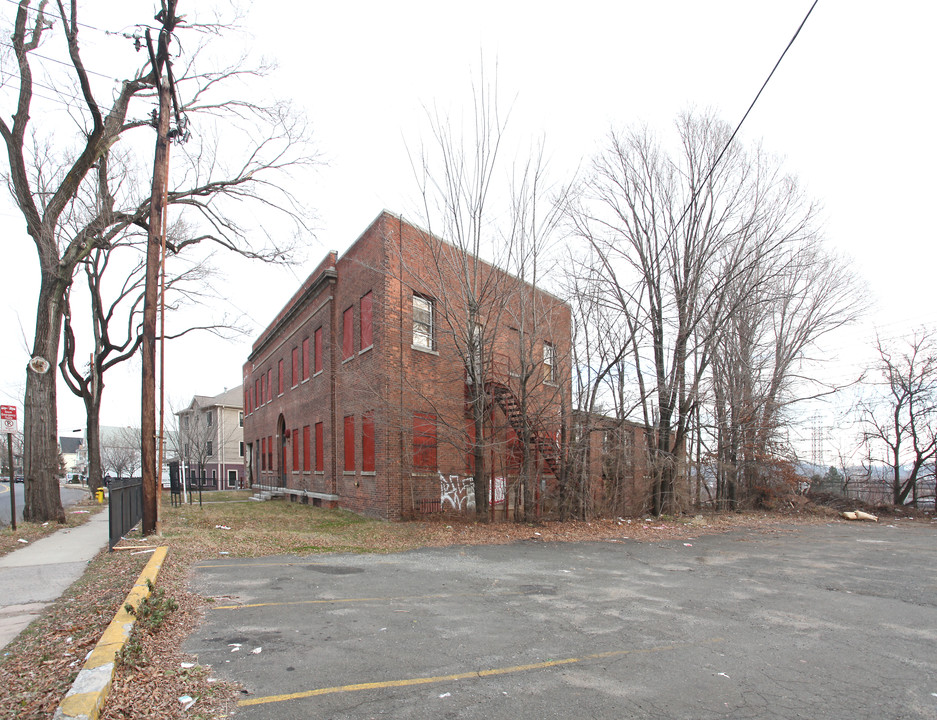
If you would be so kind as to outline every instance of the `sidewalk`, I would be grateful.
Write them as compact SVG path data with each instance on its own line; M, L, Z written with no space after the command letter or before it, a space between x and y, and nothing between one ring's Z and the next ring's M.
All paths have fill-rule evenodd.
M86 523L78 527L63 529L0 558L0 651L8 644L52 602L83 574L88 562L108 543L108 513L106 508L97 513Z

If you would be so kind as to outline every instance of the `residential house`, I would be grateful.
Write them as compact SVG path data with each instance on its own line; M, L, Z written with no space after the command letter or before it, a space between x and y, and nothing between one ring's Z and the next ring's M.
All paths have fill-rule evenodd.
M244 414L241 385L214 396L196 395L185 409L177 412L177 430L170 436L178 459L182 459L187 484L204 489L238 489L246 486L245 469Z
M81 467L82 451L84 444L84 439L80 437L59 436L59 448L63 473L68 481L79 481L84 474Z
M555 509L561 472L559 443L570 402L571 309L559 299L463 252L387 211L381 213L341 257L332 251L319 264L255 342L242 372L248 466L252 484L312 504L346 508L370 516L398 519L441 510L469 511L475 504L473 476L476 458L483 458L491 508L504 516L523 508L541 514ZM470 282L477 293L469 299L460 289ZM483 399L482 414L473 399Z

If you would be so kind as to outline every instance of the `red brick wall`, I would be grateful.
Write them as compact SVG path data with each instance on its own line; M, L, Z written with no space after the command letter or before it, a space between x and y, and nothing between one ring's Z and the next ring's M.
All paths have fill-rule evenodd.
M282 358L290 379L291 352L321 324L325 332L323 372L293 389L287 381L284 393L245 417L245 442L253 443L256 455L258 438L276 435L281 415L287 429L300 428L322 421L325 428L325 470L322 475L287 472L287 487L336 494L340 506L364 514L397 519L419 512L422 502L440 501L440 475L466 477L466 388L463 362L456 348L459 328L453 332L444 315L450 313L455 324L464 315L454 267L438 263L440 247L421 231L389 213L382 213L341 258L327 257L258 339L244 371L246 387L272 366L275 388L277 362ZM541 323L529 333L531 354L542 359L542 341L548 340L557 346L557 383L532 385L530 403L551 433L559 431L562 404L569 408L569 372L570 314L567 306L555 298L535 290L484 264L478 268L482 280L498 279L502 293L520 287L529 303L535 299ZM412 431L414 411L437 416L437 471L413 471ZM430 353L413 347L412 299L414 291L436 301L436 344ZM486 312L492 327L499 327L489 353L506 360L493 362L505 371L517 344L501 327L503 318L517 318L520 299L499 307L493 298ZM365 412L375 417L375 472L362 472L361 426ZM360 298L372 292L373 347L360 348ZM354 417L355 471L344 471L344 417ZM342 314L350 306L354 320L353 353L346 361L342 357ZM497 408L493 414L493 454L503 451L506 425ZM268 471L260 481L273 486L277 474ZM443 254L452 260L454 249L442 245ZM291 437L286 459L292 463ZM323 280L333 267L335 278Z

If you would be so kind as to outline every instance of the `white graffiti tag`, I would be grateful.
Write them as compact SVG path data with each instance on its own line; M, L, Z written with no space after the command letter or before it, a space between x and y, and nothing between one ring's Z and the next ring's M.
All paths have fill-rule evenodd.
M462 478L457 475L443 476L440 472L440 509L444 509L448 506L457 511L470 510L475 508L474 486L473 477Z

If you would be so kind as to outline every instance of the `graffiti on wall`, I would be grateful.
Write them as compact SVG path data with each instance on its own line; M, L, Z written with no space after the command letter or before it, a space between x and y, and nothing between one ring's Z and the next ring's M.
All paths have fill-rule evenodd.
M474 479L470 476L462 477L452 474L447 477L440 473L439 477L440 483L440 509L450 508L457 511L470 510L475 509ZM497 505L505 502L506 496L506 477L495 477L493 488L494 492L493 503Z
M444 476L440 472L440 510L448 507L458 511L475 509L474 483L471 476L463 478L457 475Z

